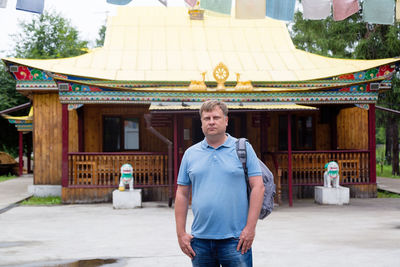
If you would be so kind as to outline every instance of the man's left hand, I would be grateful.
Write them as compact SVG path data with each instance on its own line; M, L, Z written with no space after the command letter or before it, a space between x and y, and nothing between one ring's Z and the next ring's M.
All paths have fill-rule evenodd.
M241 250L241 254L243 254L247 252L251 247L255 237L255 229L249 229L251 228L246 226L242 231L239 238L240 239L237 247L237 251Z

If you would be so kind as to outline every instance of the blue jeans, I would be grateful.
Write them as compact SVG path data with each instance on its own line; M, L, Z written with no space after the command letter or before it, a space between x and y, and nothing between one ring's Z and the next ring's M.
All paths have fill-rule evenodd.
M219 240L209 239L205 239L193 238L191 242L192 249L195 251L196 255L192 261L192 267L218 267L222 265L224 267L252 267L252 252L250 248L246 253L242 255L241 252L236 250L239 240L238 238L232 238Z

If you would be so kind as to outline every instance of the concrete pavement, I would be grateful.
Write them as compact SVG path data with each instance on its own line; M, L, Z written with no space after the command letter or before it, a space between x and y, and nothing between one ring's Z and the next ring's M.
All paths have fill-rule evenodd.
M386 178L381 177L377 177L377 185L378 189L383 190L394 193L400 194L400 179Z
M5 181L0 183L0 213L14 206L14 204L31 196L28 192L28 186L33 184L33 174L28 174L17 178Z
M23 177L0 183L0 206L4 212L0 214L0 266L57 266L62 263L88 259L119 259L118 264L109 266L191 266L189 259L180 252L175 235L174 212L166 203L144 203L143 209L116 210L112 208L112 204L39 206L17 206L12 204L28 197L27 186L32 184L32 177ZM293 209L285 205L279 207L266 219L258 223L256 237L253 248L254 266L319 266L364 266L400 266L400 199L350 199L350 205L342 206L317 205L311 200L295 200ZM189 210L188 225L192 222L192 214ZM4 207L13 207L6 211ZM378 183L383 184L379 178Z
M87 259L122 259L119 266L191 266L189 259L182 254L178 246L175 234L174 211L163 203L144 203L144 209L114 210L111 204L39 206L19 206L0 214L0 266L43 266L51 260L54 267L57 262ZM333 206L317 205L311 200L295 201L293 209L286 206L278 207L268 218L258 223L256 237L253 248L254 266L305 266L310 267L319 266L364 266L400 266L400 199L350 199L350 205L342 206ZM192 220L192 214L189 210L188 225Z

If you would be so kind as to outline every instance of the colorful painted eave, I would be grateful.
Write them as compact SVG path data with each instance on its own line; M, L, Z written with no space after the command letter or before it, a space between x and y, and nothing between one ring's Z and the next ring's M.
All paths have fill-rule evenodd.
M297 82L330 79L345 75L353 75L383 66L394 67L399 62L400 58L393 58L374 60L358 60L340 59L324 57L299 50L294 47L284 22L268 18L257 20L242 20L227 16L216 16L206 12L204 21L190 20L186 8L174 7L120 7L117 16L109 18L104 46L81 56L69 58L41 60L6 58L2 60L9 66L23 66L65 75L69 78L114 81L134 81L142 83L187 82L194 80L201 80L201 73L205 72L205 81L211 84L214 80L213 75L214 68L222 61L229 70L228 83L237 81L235 73L240 73L242 80L251 81L255 84L262 82Z
M26 116L16 116L2 115L3 117L9 121L9 123L14 124L17 129L17 131L28 132L28 131L32 131L33 113L33 107L31 107L29 114Z

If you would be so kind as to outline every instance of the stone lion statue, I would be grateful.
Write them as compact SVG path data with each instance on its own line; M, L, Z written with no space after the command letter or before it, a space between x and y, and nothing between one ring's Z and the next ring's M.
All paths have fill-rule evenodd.
M134 178L133 177L133 169L131 165L129 164L125 164L121 166L121 174L119 187L119 191L125 191L125 185L129 184L129 190L132 191L133 191Z
M339 179L340 181L339 174L339 167L337 163L333 161L330 162L325 165L326 172L325 170L324 175L324 187L325 187L332 188L330 187L338 188L339 186Z

